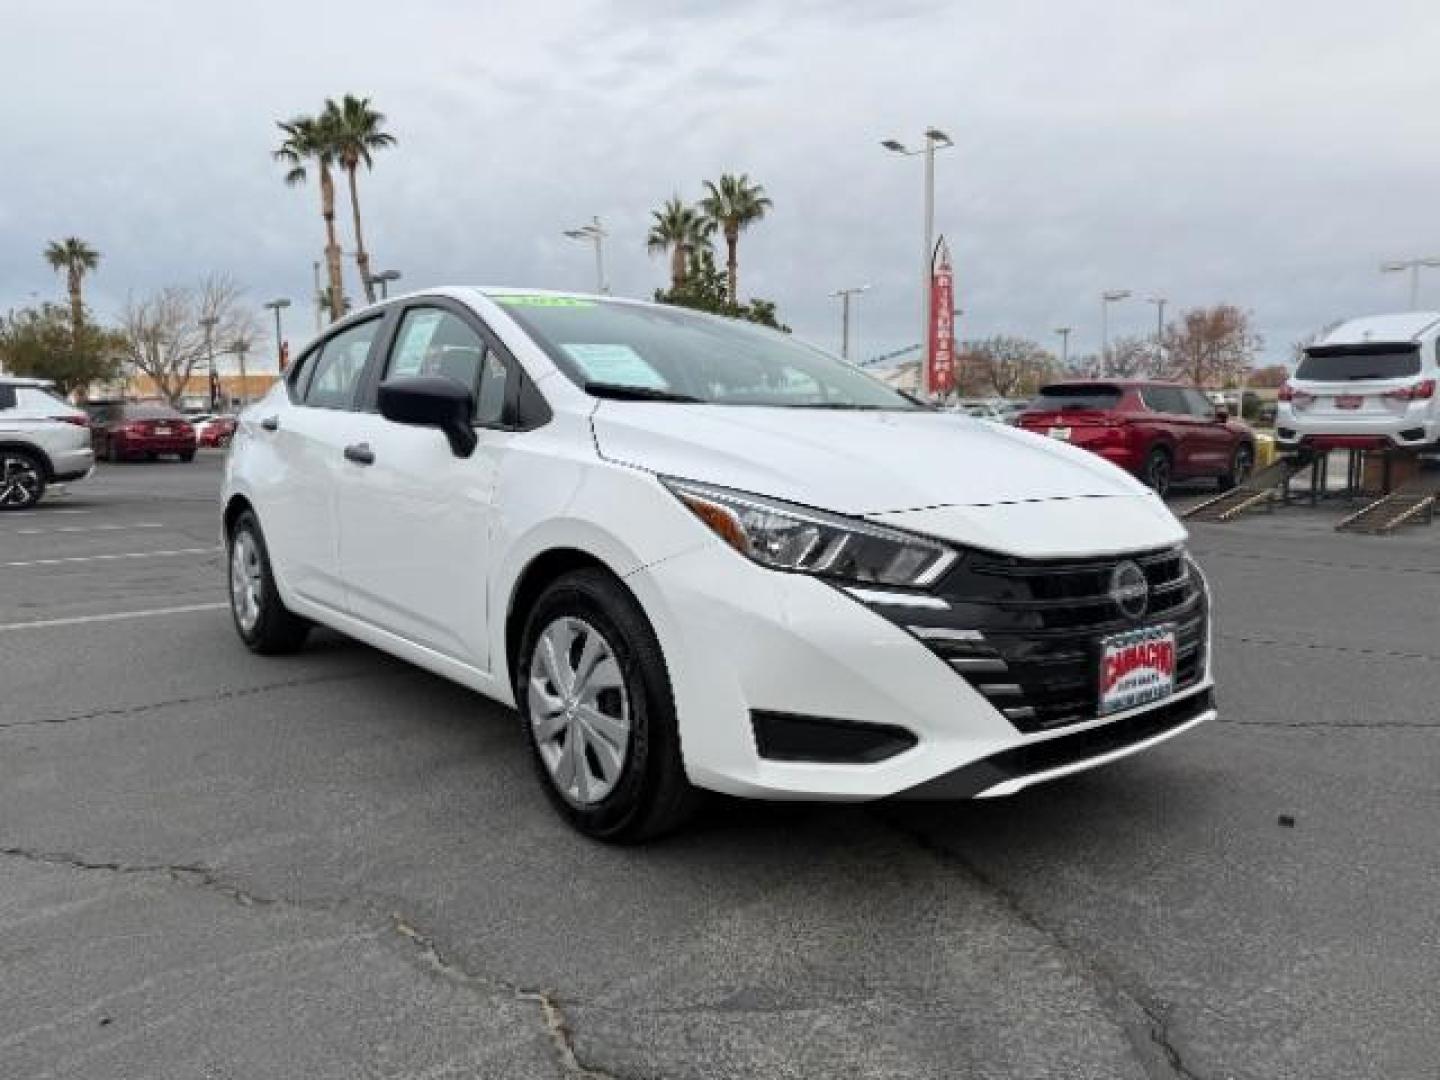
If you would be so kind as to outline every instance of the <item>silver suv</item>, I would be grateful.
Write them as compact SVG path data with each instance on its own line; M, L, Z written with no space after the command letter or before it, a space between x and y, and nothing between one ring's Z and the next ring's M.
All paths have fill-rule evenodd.
M27 509L37 504L50 483L88 478L95 468L87 415L54 393L50 383L42 380L0 376L0 511Z

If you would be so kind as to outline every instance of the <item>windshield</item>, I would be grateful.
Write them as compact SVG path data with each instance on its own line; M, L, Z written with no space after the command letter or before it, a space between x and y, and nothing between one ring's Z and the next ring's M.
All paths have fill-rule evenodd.
M613 392L605 395L737 405L851 409L915 410L920 406L870 376L783 333L755 325L678 308L543 295L509 296L493 296L571 379L581 386L598 384ZM613 393L618 387L634 393Z
M1064 386L1043 387L1027 409L1034 411L1092 410L1107 411L1118 407L1122 392L1116 387L1088 385Z
M1352 381L1399 378L1419 374L1421 367L1420 354L1416 347L1388 346L1379 348L1360 346L1346 347L1333 346L1310 348L1296 370L1296 379L1318 381Z

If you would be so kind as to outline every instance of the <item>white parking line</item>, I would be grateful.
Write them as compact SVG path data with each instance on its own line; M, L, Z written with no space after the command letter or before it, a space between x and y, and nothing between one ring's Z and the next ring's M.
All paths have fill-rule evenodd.
M208 603L166 608L70 617L54 619L0 624L0 632L17 630L36 629L118 621L228 609L229 605L224 603Z
M132 524L109 524L94 526L63 526L51 529L31 528L15 530L15 535L72 534L81 533L128 531L134 529L153 529L165 527L165 523L151 522L143 522Z
M47 516L62 515L89 515L94 511L79 509L54 509L48 508L43 510L9 511L0 516L0 520L7 520L21 517L41 515Z
M4 562L0 562L0 568L21 568L119 560L172 557L202 554L211 554L220 550L218 545L204 547L144 552L102 554Z

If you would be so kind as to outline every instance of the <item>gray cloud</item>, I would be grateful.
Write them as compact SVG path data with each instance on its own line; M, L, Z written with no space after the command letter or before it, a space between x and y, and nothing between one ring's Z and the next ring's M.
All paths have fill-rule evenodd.
M589 288L591 259L559 231L600 213L612 235L607 256L617 291L644 296L664 281L665 264L643 251L648 212L674 191L697 198L702 178L741 169L767 185L776 210L741 242L742 288L775 299L796 330L832 346L838 335L837 285L873 284L857 308L858 352L874 354L918 339L920 163L884 153L878 140L942 126L958 144L938 157L937 223L952 241L964 335L1014 331L1050 341L1054 326L1075 325L1074 347L1094 348L1101 288L1162 292L1177 306L1226 300L1252 307L1276 357L1297 337L1344 314L1404 306L1404 284L1376 272L1381 258L1440 252L1431 204L1440 155L1429 104L1440 26L1426 4L1219 0L1202 6L1099 1L1064 4L866 2L737 3L571 0L542 4L356 1L345 5L7 0L0 105L8 158L0 185L0 308L60 291L38 254L47 239L78 232L106 255L91 292L98 311L113 314L128 293L222 269L248 284L256 298L295 296L292 324L304 323L321 232L315 191L285 188L270 157L275 121L347 91L372 94L402 141L361 184L376 264L402 269L407 286L469 280ZM1137 302L1113 310L1116 332L1148 330L1154 310ZM1440 307L1440 278L1424 294Z

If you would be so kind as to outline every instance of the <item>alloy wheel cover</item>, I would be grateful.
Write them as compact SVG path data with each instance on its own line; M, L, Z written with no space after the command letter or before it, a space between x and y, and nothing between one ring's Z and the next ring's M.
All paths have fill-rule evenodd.
M550 622L537 638L526 675L530 723L538 751L554 785L567 801L582 808L600 802L615 789L628 757L632 720L629 696L614 648L597 629L585 620L564 615Z

